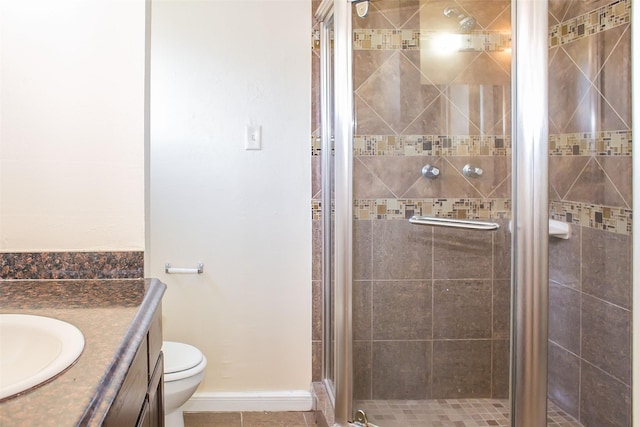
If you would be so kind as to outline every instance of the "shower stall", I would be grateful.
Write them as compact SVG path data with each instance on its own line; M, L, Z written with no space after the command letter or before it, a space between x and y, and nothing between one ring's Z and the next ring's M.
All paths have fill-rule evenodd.
M632 265L631 46L631 1L408 0L336 1L315 2L314 65L316 95L312 159L314 167L314 321L314 380L324 383L338 423L384 427L505 425L523 427L548 425L631 426Z

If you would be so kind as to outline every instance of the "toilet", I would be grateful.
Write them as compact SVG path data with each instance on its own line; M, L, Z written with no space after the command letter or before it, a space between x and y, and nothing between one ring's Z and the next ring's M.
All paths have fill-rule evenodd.
M162 348L164 356L164 401L165 427L184 427L183 412L182 407L196 390L204 377L207 361L205 357L196 347L183 343L168 341L164 341Z

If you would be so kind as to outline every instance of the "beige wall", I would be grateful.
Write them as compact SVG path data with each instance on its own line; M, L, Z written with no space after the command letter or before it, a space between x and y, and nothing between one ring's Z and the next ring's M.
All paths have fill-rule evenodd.
M160 278L169 285L163 304L165 338L190 343L202 350L209 362L206 376L195 398L203 404L195 409L231 410L230 401L242 406L263 398L265 393L284 404L279 409L300 409L288 396L290 391L309 392L311 377L311 231L309 143L310 127L310 2L304 1L157 1L152 4L151 50L150 227L146 274ZM262 125L262 151L244 150L245 125ZM164 262L185 268L203 262L203 275L165 275Z
M0 29L1 43L0 70L0 252L11 252L118 250L141 250L144 246L144 127L144 0L110 1L69 1L10 0L0 3Z

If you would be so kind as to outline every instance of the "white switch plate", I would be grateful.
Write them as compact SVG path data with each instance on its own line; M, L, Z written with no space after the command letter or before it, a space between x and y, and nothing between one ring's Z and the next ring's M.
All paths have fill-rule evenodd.
M250 125L246 127L245 146L245 150L261 150L261 126L252 126Z

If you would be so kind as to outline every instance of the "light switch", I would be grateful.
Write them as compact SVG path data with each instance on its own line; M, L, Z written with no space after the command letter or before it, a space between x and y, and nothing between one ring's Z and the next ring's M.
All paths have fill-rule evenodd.
M261 126L252 126L250 125L246 127L245 150L261 150Z

